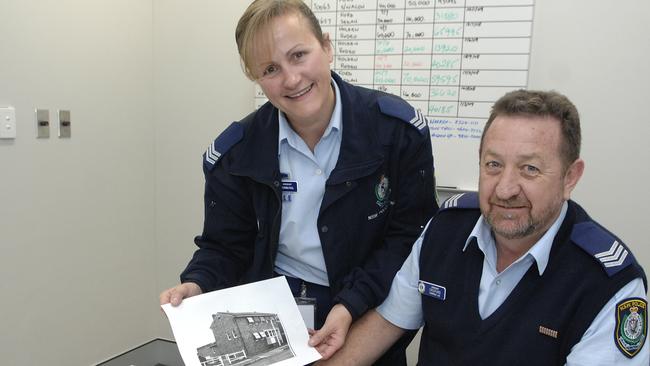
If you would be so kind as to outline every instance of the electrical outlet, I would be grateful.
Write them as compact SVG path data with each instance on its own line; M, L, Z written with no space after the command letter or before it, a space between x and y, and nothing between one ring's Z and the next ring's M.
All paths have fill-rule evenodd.
M16 139L16 116L14 107L0 107L0 139Z

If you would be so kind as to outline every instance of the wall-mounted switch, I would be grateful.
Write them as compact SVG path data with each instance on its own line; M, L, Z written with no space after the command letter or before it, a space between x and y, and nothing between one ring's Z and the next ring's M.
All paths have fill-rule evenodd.
M59 119L59 138L70 138L71 136L71 124L70 111L68 110L60 110L58 111Z
M0 107L0 139L16 139L16 116L14 107Z
M37 138L50 138L50 117L48 109L36 109L36 118Z

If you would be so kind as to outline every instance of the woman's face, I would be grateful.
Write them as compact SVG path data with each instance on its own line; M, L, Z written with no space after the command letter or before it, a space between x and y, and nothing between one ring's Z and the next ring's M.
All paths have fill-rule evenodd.
M334 92L331 85L331 78L329 65L332 61L332 49L328 38L323 46L312 32L307 21L300 15L291 13L276 18L255 37L255 48L252 65L258 83L272 104L282 111L293 125L309 125L320 122L329 122L335 103Z

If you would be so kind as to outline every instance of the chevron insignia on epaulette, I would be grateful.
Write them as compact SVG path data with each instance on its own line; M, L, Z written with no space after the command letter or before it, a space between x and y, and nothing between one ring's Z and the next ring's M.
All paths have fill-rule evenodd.
M610 277L614 275L632 263L634 259L628 248L614 236L592 221L587 221L576 224L572 231L571 238L573 242L597 260Z
M465 209L469 208L472 209L479 208L479 204L478 195L476 192L466 192L453 195L443 202L440 208L440 211L448 209L456 208Z
M428 120L419 109L416 109L406 102L395 97L383 96L378 98L377 102L382 113L397 118L410 124L419 130L423 134L428 133Z
M230 126L223 131L209 146L203 155L205 168L211 171L223 155L233 146L242 139L244 128L239 122L233 122Z
M213 144L210 144L204 155L205 157L206 162L213 165L218 161L222 154L217 151L216 152L215 142L211 143Z

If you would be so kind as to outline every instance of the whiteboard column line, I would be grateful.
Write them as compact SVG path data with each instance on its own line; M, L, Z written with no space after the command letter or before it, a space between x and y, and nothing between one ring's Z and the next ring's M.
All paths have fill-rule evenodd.
M465 0L463 7L463 17L462 22L463 22L461 38L460 59L459 79L458 83L459 83L457 91L457 99L456 118L460 118L460 100L462 79L463 69L463 53L465 41L464 40L465 27L465 23L467 7L467 0Z

